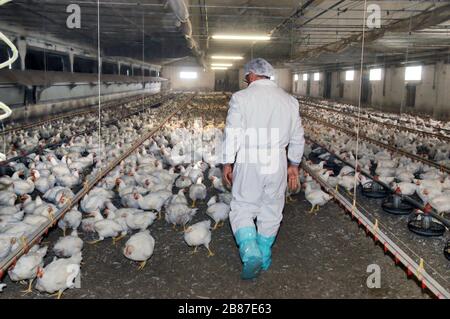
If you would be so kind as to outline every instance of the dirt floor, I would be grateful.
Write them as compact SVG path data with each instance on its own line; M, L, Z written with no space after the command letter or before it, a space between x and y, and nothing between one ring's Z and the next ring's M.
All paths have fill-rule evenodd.
M375 244L358 225L332 201L315 215L307 214L310 206L303 194L296 196L297 202L286 205L283 223L273 250L273 263L271 269L252 282L240 280L241 261L229 225L213 232L211 246L216 256L208 258L206 249L202 247L196 255L191 254L192 249L184 243L182 232L173 230L164 220L155 222L149 229L156 241L154 254L142 271L138 271L138 265L122 256L122 250L127 238L113 246L111 238L95 245L86 244L83 253L84 263L82 267L81 288L65 291L63 298L270 298L431 298L412 280L408 280L404 270L396 266L392 258L384 254L383 249ZM7 277L4 282L8 285L0 295L0 299L7 298L49 298L49 296L36 291L24 297L21 292L26 286L12 283ZM368 276L367 267L375 263L381 267L381 289L368 289L366 282ZM50 232L50 236L44 240L49 243L51 248L62 232L58 229ZM200 202L200 208L193 222L209 219L204 213L206 205ZM389 227L397 231L398 224L388 223ZM46 265L54 257L50 254L45 258ZM95 239L90 235L82 239L89 240ZM375 207L380 204L367 201ZM427 247L423 241L418 244Z
M282 227L273 250L273 264L270 270L254 281L242 281L239 276L241 265L237 249L228 224L224 227L214 232L211 246L216 256L208 258L206 250L202 247L196 255L191 254L192 249L184 243L182 232L176 232L163 220L157 222L149 228L156 241L154 255L141 272L137 270L137 264L124 258L121 251L126 239L114 246L110 239L95 245L86 244L83 252L84 262L82 266L81 289L73 289L65 292L63 298L429 298L413 280L408 280L403 269L395 266L393 260L384 254L382 249L375 244L333 201L320 210L317 215L311 215L305 212L311 208L301 194L295 203L286 205ZM24 297L21 292L26 286L12 283L5 278L6 287L0 298L50 298L36 291ZM381 268L381 289L367 289L366 281L369 274L366 271L369 264L378 264ZM46 241L53 243L62 233L59 229L51 232L50 236ZM195 221L209 218L201 211L197 214ZM52 260L50 255L45 262Z

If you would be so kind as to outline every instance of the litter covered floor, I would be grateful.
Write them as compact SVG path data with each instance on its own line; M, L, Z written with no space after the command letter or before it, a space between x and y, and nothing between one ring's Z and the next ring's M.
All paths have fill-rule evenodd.
M384 255L382 248L375 246L373 241L332 201L315 215L307 214L310 206L302 194L296 197L297 202L286 205L282 227L273 250L273 264L270 270L254 281L242 281L239 276L241 267L238 251L228 223L212 233L211 248L216 256L207 257L207 251L202 246L196 254L191 254L193 250L184 243L182 233L167 226L166 221L156 221L150 231L156 242L154 254L143 270L138 271L138 264L123 258L122 251L125 239L114 246L110 239L94 245L86 245L83 251L81 289L66 290L63 298L429 298L413 280L408 280L404 270L395 266L393 259ZM378 264L381 269L381 288L369 289L366 282L369 275L366 268L372 264ZM27 286L12 284L8 279L4 281L8 286L0 298L23 298L21 290L25 290ZM48 298L47 294L40 293L35 290L25 298ZM206 219L204 203L194 221ZM57 229L46 241L53 241L63 233Z

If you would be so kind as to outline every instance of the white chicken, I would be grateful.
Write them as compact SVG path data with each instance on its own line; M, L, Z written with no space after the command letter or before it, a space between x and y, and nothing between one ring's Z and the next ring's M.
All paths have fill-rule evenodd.
M104 194L99 194L90 192L90 193L84 196L80 203L80 207L83 212L88 213L93 212L97 210L102 210L106 207L106 203L110 201L110 198Z
M9 236L7 237L0 237L0 260L4 258L11 252L12 246L15 241L15 240L9 237Z
M436 179L422 180L414 179L414 182L421 188L425 188L437 190L440 192L443 190L444 184L441 179Z
M177 194L173 195L171 199L166 203L166 206L170 204L183 204L188 205L188 203L187 199L184 194L185 193L185 189L180 189Z
M216 177L217 176L213 176L209 179L211 179L213 187L220 192L227 192L227 190L223 183L222 178Z
M178 188L187 188L191 186L192 184L192 183L191 179L187 176L181 176L176 180L175 185Z
M56 181L56 179L54 175L50 175L47 177L41 176L40 172L37 170L31 170L32 175L35 179L35 187L40 193L44 194L55 185Z
M311 203L312 207L309 213L312 213L319 210L321 206L323 206L330 201L333 197L320 189L313 189L310 183L306 183L305 193L305 197L307 201Z
M208 251L208 257L215 255L211 250L209 246L211 239L211 220L207 220L195 224L188 227L184 232L184 239L186 243L190 246L194 246L193 254L197 252L198 246L204 245Z
M77 254L82 251L83 245L83 241L79 238L78 233L75 228L70 235L59 238L55 245L54 244L53 250L56 256L61 257L71 257Z
M222 227L224 224L224 220L228 219L229 213L231 209L229 205L225 203L221 202L217 202L217 196L213 196L207 203L208 207L206 211L206 214L212 218L215 222L215 224L212 230L216 230L218 227Z
M36 288L37 290L51 294L57 293L55 294L59 300L66 289L71 289L75 287L75 282L80 272L80 265L82 260L82 256L81 252L69 258L62 258L58 259L55 257L51 263L44 268L38 267Z
M34 191L35 187L34 182L34 178L30 177L25 180L19 179L17 179L13 180L12 186L12 190L13 190L15 194L20 196L26 194L30 194Z
M416 184L408 182L402 182L398 183L393 183L392 185L392 189L397 192L397 188L403 195L409 196L413 195L418 189L418 187Z
M166 209L165 219L167 223L172 224L174 229L176 229L176 226L179 225L183 226L185 229L185 225L190 222L197 212L196 208L193 209L184 204L170 204Z
M448 213L450 213L450 197L448 193L444 193L435 196L429 200L429 204L440 214L442 215Z
M17 199L17 195L13 192L11 191L0 191L0 205L7 206L14 206L15 203Z
M152 212L147 212L141 211L143 212L136 212L128 214L127 215L125 219L127 225L130 229L135 230L143 231L147 229L148 227L152 225L157 218L157 214Z
M198 178L196 184L191 185L189 189L189 197L191 198L192 202L192 207L193 209L196 205L196 201L199 200L203 200L206 198L207 194L206 186L202 183L202 177Z
M158 192L154 192L149 194L145 196L143 196L137 193L134 194L134 198L138 201L139 205L140 208L147 211L150 210L154 210L160 213L163 206L168 199L172 194Z
M105 219L98 210L90 214L94 217L95 221L93 225L94 231L98 233L99 239L94 241L90 242L90 244L94 244L104 240L106 238L113 238L113 243L114 245L120 233L122 237L127 234L123 232L123 228L118 222L113 219L115 216L112 214L108 215L108 219Z
M188 169L188 176L191 180L193 184L194 183L200 179L203 179L203 173L200 166L200 163L196 163L196 164Z
M135 234L129 238L124 247L123 252L124 256L129 259L140 262L139 270L142 270L145 266L148 260L153 254L154 249L155 245L155 241L148 230L146 230Z
M65 216L58 221L58 227L63 230L63 231L64 237L66 233L66 229L69 228L75 230L80 226L82 218L82 214L78 211L79 210L75 207L65 214Z
M357 185L360 181L360 179L358 175L355 179L355 176L347 175L344 176L338 176L338 185L339 185L345 188L348 193L350 193L351 190L354 190L355 184L356 181Z
M23 204L22 202L23 209L26 214L34 214L35 209L43 204L43 202L39 195L33 202L31 195L23 195L22 194L21 199L24 199Z
M33 280L36 278L39 267L43 268L43 259L47 253L48 247L46 246L39 248L39 246L35 245L30 250L28 253L19 258L13 268L8 271L9 276L12 281L16 281L29 280L29 284L28 289L23 293L32 293L32 288L31 290Z
M423 204L427 204L430 203L430 200L442 194L439 190L435 189L430 189L423 187L418 187L416 191L416 193L420 198L422 200Z

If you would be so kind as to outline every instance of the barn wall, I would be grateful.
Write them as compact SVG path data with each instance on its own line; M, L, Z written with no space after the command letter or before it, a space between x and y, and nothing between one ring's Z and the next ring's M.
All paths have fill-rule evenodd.
M275 73L273 81L280 87L284 89L287 92L292 92L293 83L293 79L292 72L290 69L286 68L276 68L274 73ZM240 81L239 85L240 89L243 89L247 87L247 83L243 82L244 78L244 73L243 69L239 69L239 77Z
M187 91L191 90L210 91L214 91L215 83L215 72L211 70L204 71L203 68L194 66L186 66L164 66L161 72L162 76L169 80L169 84L171 89L177 91ZM183 71L192 72L197 72L198 76L198 79L181 79L179 73Z
M428 65L424 65L422 71L422 80L418 82L412 82L416 87L416 99L414 107L406 107L406 92L405 67L395 67L393 66L383 69L381 81L369 81L370 90L369 99L367 104L382 111L391 112L397 112L404 111L414 113L427 114L440 119L450 119L450 64L440 63ZM355 71L354 81L345 81L345 70L332 72L331 99L340 101L346 103L357 105L359 101L360 89L360 71ZM309 76L311 83L311 90L309 96L316 97L323 97L323 90L324 84L322 71L321 75L321 80L317 82L313 81L313 73L309 72ZM302 73L300 73L298 83L293 83L293 89L296 94L303 95L307 95L307 82L303 80ZM343 85L343 96L340 96L340 86ZM370 70L364 70L364 74L368 76Z
M25 87L15 84L4 84L0 86L0 94L2 101L11 107L13 112L9 120L30 120L66 112L72 112L93 105L98 104L98 86L87 83L72 83L70 84L56 83L42 90L39 95L39 100L37 104L32 104L24 105ZM161 92L161 82L156 83L146 83L145 90L143 89L143 85L139 83L119 84L102 84L100 89L101 99L103 103L113 100L135 95L148 94L155 94Z
M292 92L292 85L293 79L292 72L291 70L286 68L282 69L277 69L279 68L275 69L275 76L274 80L278 85L280 87L286 91L288 92Z

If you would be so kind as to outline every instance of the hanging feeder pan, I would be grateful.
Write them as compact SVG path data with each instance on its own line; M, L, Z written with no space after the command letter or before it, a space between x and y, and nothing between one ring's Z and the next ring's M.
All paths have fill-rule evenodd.
M444 254L447 259L450 260L450 241L447 241L446 246L444 250Z
M415 214L415 213L410 216L408 223L408 229L414 233L422 236L429 237L437 237L442 236L445 232L445 226L440 223L436 221L428 214Z
M387 190L379 184L373 181L370 181L362 185L362 192L366 197L373 198L377 199L384 198L389 195L389 191Z
M385 199L382 204L382 207L385 212L395 215L408 215L412 213L414 209L414 207L408 203L403 201L401 197L402 196L395 195L391 195Z
M4 165L5 166L0 166L0 176L6 176L6 175L11 177L14 173L15 172L14 168L10 166Z
M335 176L338 175L340 170L341 170L341 166L334 162L335 158L332 157L324 164L324 168L328 170L333 171L333 172Z
M312 161L313 162L315 162L319 160L318 156L319 157L321 154L319 154L311 152L308 157L308 159Z

